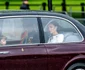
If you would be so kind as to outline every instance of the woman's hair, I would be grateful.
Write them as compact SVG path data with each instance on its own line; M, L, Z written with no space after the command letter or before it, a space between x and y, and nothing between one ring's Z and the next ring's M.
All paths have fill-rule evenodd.
M62 28L57 21L58 20L53 19L55 20L51 20L49 23L49 24L53 24L56 28L57 26L57 31L60 32L61 28Z
M53 21L48 24L52 24L56 27L59 27L59 24L55 21Z

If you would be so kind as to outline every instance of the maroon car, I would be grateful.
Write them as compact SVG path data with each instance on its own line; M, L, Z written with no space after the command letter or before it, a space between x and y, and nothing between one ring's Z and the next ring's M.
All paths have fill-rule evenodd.
M50 12L36 11L1 11L0 14L0 70L85 70L85 25L84 27L81 23L76 20L72 18L67 15L63 14ZM55 25L59 25L56 27L53 25L50 23L55 23ZM51 30L54 26L55 27L54 29L55 31ZM53 35L57 33L57 34L59 34L55 36ZM56 30L57 28L57 32L56 33Z

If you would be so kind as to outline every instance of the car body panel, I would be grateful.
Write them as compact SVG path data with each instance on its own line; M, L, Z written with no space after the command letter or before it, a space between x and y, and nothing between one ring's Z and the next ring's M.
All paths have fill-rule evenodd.
M70 66L75 63L80 62L84 62L85 61L85 57L84 54L78 54L80 55L76 56L69 61L67 63L63 68L63 70L65 70Z
M48 45L48 44L45 45L47 49L48 55L48 64L49 70L53 70L52 69L54 70L59 69L57 70L62 70L67 63L67 67L69 63L70 63L79 59L83 59L82 58L85 59L85 58L84 54L85 56L85 50L84 52L85 46L84 45L85 43L73 43L75 44L68 43L70 44L65 43L63 44L55 44L57 45L52 44ZM79 55L83 55L84 57L79 56L80 58L77 58L75 57ZM80 48L80 46L81 46L81 47ZM72 60L73 59L75 60ZM71 59L71 62L70 61ZM55 67L56 67L56 68L55 69Z
M9 52L4 54L2 53L0 55L0 64L1 68L0 69L3 70L3 69L6 70L6 69L10 70L14 69L15 70L25 70L29 69L30 70L35 70L33 69L37 70L41 70L39 69L44 70L47 69L47 58L46 53L47 55L45 47L43 46L45 45L28 45L20 46L22 45L18 46L6 47L2 47L0 50L0 52L6 52L9 51ZM42 66L42 69L41 68Z

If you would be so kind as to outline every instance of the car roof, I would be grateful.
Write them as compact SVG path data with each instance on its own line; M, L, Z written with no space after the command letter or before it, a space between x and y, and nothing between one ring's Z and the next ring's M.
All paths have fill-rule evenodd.
M22 15L28 14L33 15L34 14L39 15L37 14L41 15L43 14L44 15L53 15L60 14L64 14L64 12L60 12L48 11L37 11L25 10L16 10L18 11L12 10L3 10L5 11L0 11L0 16L3 15L3 16L10 15L20 15L24 14Z

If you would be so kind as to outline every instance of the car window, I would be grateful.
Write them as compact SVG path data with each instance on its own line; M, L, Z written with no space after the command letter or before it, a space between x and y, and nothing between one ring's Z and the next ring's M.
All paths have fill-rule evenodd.
M25 17L27 18L24 17L22 18L6 18L0 19L0 42L3 38L3 36L6 40L6 45L15 44L23 44L36 43L40 43L39 38L39 34L38 27L37 18L29 18ZM1 42L0 44L3 45Z
M41 19L44 31L45 41L45 43L61 43L74 42L78 42L82 41L82 37L80 32L75 25L71 22L66 20L67 19L59 18L53 18L49 17L49 18L44 17L46 18L42 17Z

